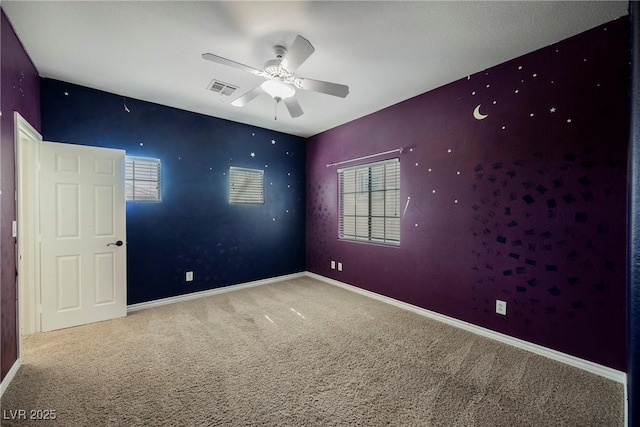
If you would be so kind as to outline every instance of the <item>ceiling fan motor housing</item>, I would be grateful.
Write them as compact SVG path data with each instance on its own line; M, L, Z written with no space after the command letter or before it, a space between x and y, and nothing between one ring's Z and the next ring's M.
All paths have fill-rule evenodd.
M264 64L263 71L263 75L266 79L271 80L279 80L285 83L292 84L297 87L299 87L297 80L292 73L282 68L281 64L282 60L280 59L273 59L268 61Z
M281 59L273 59L267 61L264 65L263 70L265 74L269 77L273 78L274 77L280 77L287 72L281 66Z

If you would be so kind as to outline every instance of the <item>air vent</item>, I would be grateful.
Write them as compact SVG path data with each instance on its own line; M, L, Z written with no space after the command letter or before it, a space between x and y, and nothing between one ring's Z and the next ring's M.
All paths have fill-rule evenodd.
M209 89L212 91L217 92L221 92L224 88L226 86L225 83L217 81L214 80Z
M222 96L222 95L227 96L231 95L237 88L237 87L221 81L214 79L208 87L209 90L218 93Z

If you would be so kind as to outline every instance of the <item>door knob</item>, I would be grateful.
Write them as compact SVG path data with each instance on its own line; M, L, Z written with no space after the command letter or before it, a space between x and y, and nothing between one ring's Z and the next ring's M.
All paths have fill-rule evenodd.
M119 247L123 245L123 241L119 240L118 241L107 244L107 246L109 246L114 245Z

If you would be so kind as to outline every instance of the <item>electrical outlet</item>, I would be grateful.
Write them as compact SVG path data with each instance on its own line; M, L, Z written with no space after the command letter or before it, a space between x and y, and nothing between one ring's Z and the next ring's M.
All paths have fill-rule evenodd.
M187 271L186 274L186 281L188 282L193 281L193 271Z
M341 262L338 262L337 265L338 271L342 271L343 270L343 266Z
M503 315L506 315L507 313L507 303L504 301L500 300L496 300L496 313Z
M331 269L334 270L336 269L336 262L333 260L331 260Z

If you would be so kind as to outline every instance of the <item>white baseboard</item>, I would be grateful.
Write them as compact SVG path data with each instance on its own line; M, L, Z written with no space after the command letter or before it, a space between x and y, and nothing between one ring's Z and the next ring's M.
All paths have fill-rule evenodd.
M307 276L360 294L398 307L463 329L476 334L496 340L501 342L578 368L625 385L625 393L627 380L626 373L602 365L535 344L466 322L388 297L333 279L313 273L307 272Z
M127 306L127 313L130 313L141 310L194 299L210 296L247 288L303 277L307 274L304 272L286 275L233 285L226 286L209 290L201 291L147 302L132 304Z
M625 412L624 415L624 426L627 427L629 426L629 420L628 422L629 412L628 392L628 390L629 386L625 384L624 391Z
M18 358L7 373L5 377L0 384L0 399L17 373L21 365L21 360L22 359Z

